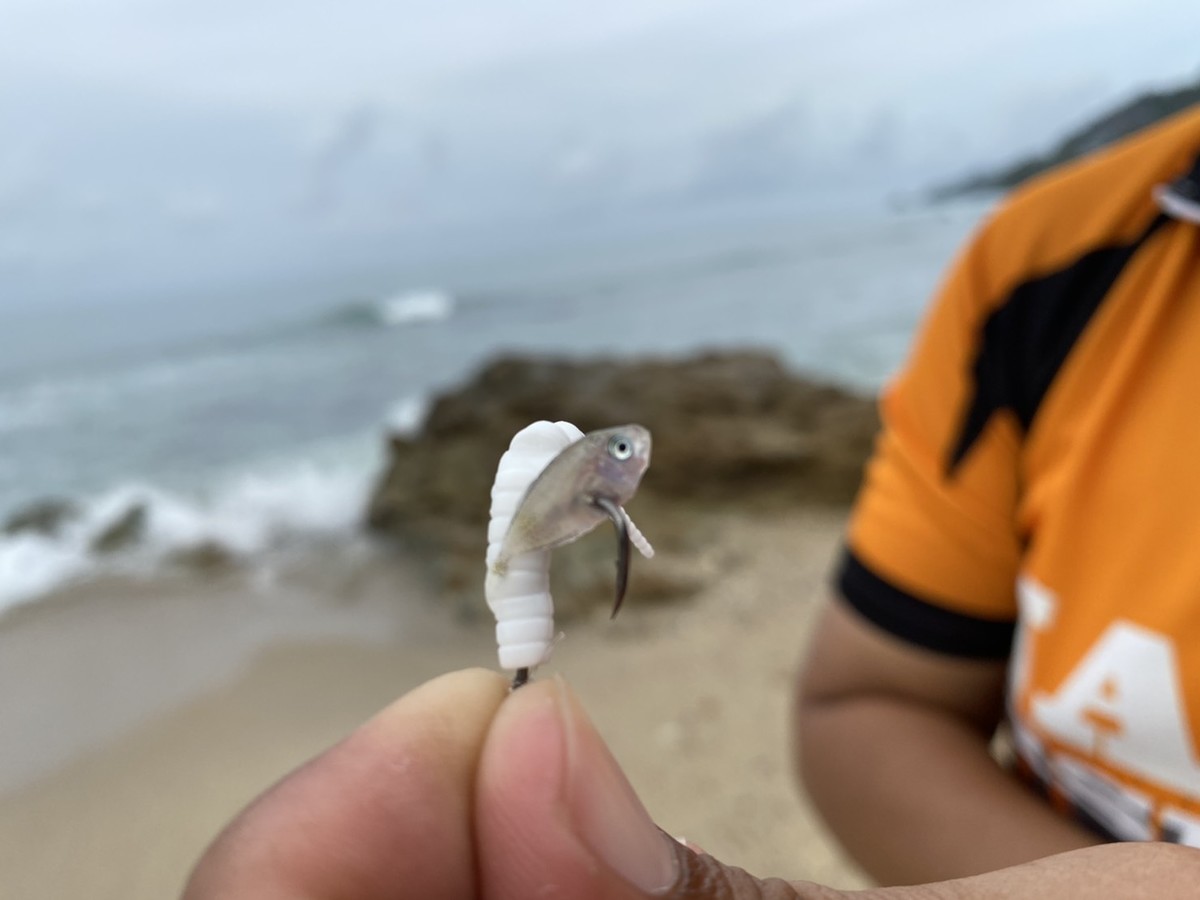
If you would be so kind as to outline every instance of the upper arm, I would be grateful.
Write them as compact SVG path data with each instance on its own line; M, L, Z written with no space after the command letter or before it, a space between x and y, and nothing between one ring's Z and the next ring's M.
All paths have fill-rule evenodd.
M1015 587L1022 545L1018 527L1021 433L1012 416L978 414L988 407L990 383L981 377L976 365L991 312L1002 302L1003 274L1012 264L1007 234L1013 231L1010 212L988 223L954 262L924 322L904 369L884 390L880 405L882 428L849 524L846 550L837 579L838 599L825 610L812 641L800 687L801 711L850 697L896 698L953 713L977 728L990 730L1002 713L1005 668L1017 615Z
M808 654L797 685L799 727L805 729L809 715L824 708L861 698L885 698L938 710L966 722L983 733L991 733L1002 714L1006 664L1001 660L963 658L926 650L891 635L868 622L840 598L835 598L823 611L812 636Z

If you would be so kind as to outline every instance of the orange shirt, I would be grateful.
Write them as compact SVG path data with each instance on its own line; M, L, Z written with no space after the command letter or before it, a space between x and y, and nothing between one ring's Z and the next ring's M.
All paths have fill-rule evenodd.
M849 603L870 620L906 640L943 653L1010 659L1009 712L1025 771L1081 816L1119 839L1167 839L1200 846L1200 109L1196 108L1134 138L1037 180L1016 193L990 218L952 268L920 332L909 360L881 397L884 428L853 515L839 585Z

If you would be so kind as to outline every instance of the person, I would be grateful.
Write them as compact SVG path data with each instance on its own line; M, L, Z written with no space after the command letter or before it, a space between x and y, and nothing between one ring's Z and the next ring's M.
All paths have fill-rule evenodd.
M1194 896L1200 870L1195 851L1169 844L1114 844L1070 853L1020 867L925 888L883 888L848 894L813 884L757 879L685 847L655 827L571 691L561 680L538 680L509 695L507 681L496 673L477 670L447 674L410 692L333 748L291 774L250 805L217 838L198 863L185 889L184 900L391 900L528 900L553 896L575 900L879 900L1122 897L1168 900Z
M979 873L1106 841L1166 841L1200 848L1200 557L1191 541L1200 535L1200 417L1191 415L1200 374L1200 105L1144 132L1028 184L999 206L953 266L899 375L886 387L880 405L883 428L852 514L834 602L823 612L797 692L796 730L802 781L833 832L866 870L882 883L919 883ZM988 745L1002 720L1010 730L1015 766L997 766Z
M850 525L838 599L827 607L796 688L800 775L838 837L885 886L852 894L864 900L1193 897L1200 878L1200 813L1200 762L1191 723L1200 721L1200 648L1188 632L1200 623L1200 558L1187 544L1200 530L1200 481L1190 470L1200 438L1187 401L1200 365L1189 339L1200 325L1200 116L1193 112L1020 191L991 218L954 267L928 318L907 367L882 398L884 429ZM538 681L510 694L502 676L478 671L448 674L409 693L338 745L286 777L242 812L207 849L189 879L184 898L425 898L511 900L555 896L584 900L830 900L851 895L816 884L761 880L675 841L655 826L571 691L561 679ZM1000 720L1008 719L1027 788L992 761L988 743Z

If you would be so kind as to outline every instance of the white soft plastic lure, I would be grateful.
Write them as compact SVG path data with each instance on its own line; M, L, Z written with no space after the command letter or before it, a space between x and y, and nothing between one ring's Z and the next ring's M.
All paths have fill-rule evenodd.
M513 685L524 683L529 669L547 662L554 642L553 604L549 589L549 558L552 548L576 540L610 517L617 526L619 542L616 614L624 593L628 539L645 557L653 556L653 549L621 506L631 498L649 462L650 434L642 426L630 425L585 434L569 422L538 421L519 431L500 460L491 496L485 588L486 601L496 617L500 667L518 671Z

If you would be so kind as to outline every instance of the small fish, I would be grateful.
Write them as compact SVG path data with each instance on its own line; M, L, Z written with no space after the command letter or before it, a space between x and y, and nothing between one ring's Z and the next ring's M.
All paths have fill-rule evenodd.
M607 517L612 520L617 530L618 544L616 599L613 611L614 617L623 600L628 574L630 523L622 507L634 494L650 462L651 434L645 427L631 424L588 433L558 454L532 483L519 504L492 567L497 575L505 574L510 560L525 553L550 549L570 542L592 530Z

